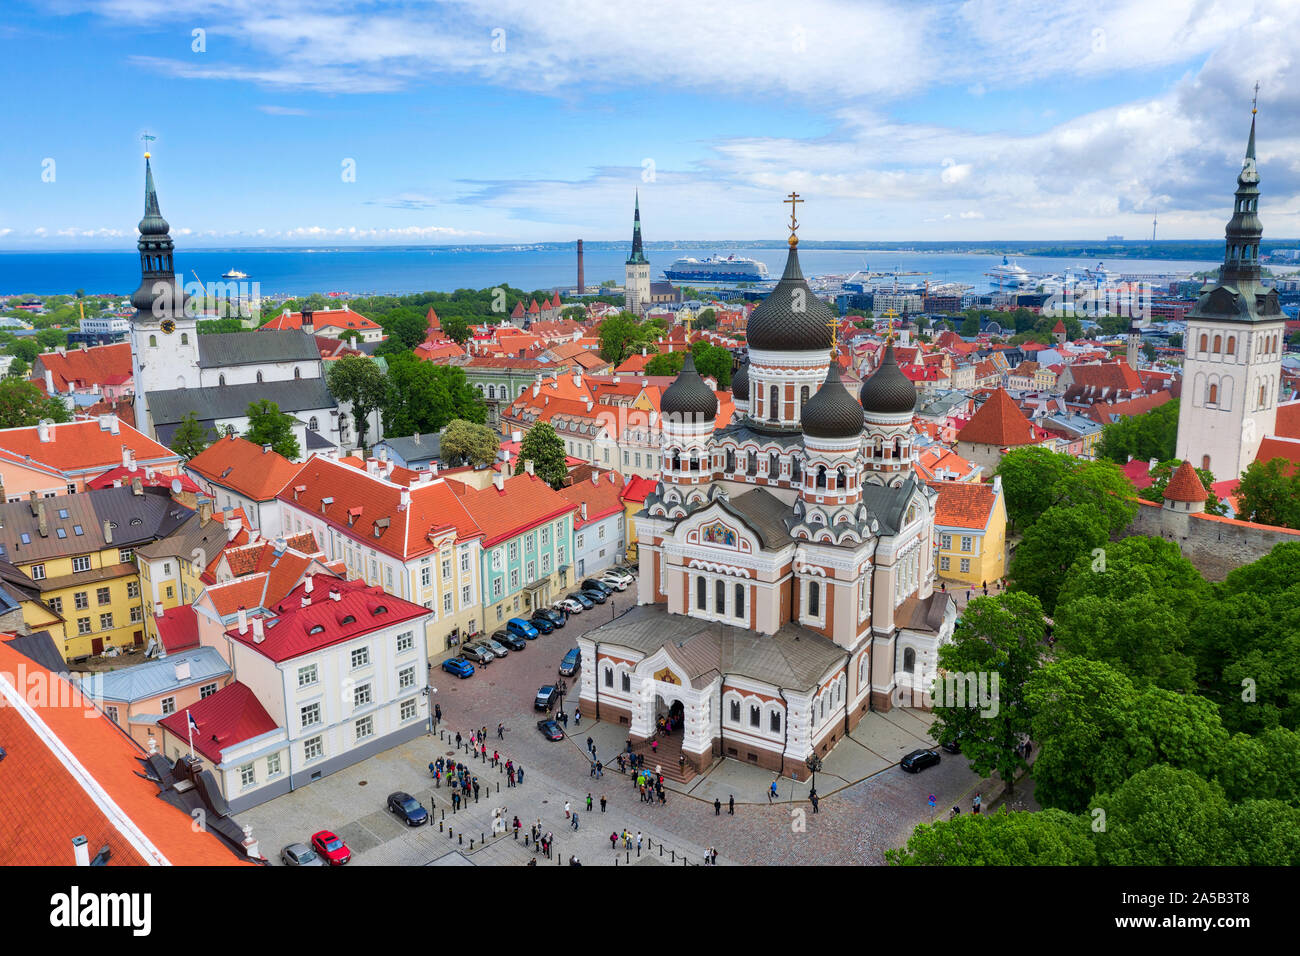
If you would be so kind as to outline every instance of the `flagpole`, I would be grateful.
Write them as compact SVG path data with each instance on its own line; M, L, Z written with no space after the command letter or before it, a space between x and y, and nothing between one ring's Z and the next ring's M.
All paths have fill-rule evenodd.
M189 748L189 755L192 760L193 758L193 731L194 723L188 707L187 709L186 713L187 719L187 725Z

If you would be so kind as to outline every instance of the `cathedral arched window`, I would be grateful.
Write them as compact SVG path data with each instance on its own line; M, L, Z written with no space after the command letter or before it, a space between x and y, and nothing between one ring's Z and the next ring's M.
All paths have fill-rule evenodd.
M1222 338L1220 335L1215 335L1213 342L1213 353L1217 354L1221 352Z
M233 425L227 425L225 430L228 437L235 435L235 429Z
M308 425L309 430L316 432L319 430L319 423L317 417L314 416L310 418Z
M181 345L189 345L188 337L188 333L181 333Z
M825 489L827 486L827 471L825 465L819 465L816 478L816 489Z
M793 483L802 480L802 474L801 461L797 457L792 460L791 479Z
M1218 400L1218 384L1210 384L1208 392L1207 401L1208 404L1216 404Z
M681 464L680 451L675 449L672 451L672 468L675 470L681 470Z
M1207 454L1202 456L1202 464L1201 466L1203 470L1210 471L1211 469L1211 457Z
M808 586L808 615L814 617L820 617L820 583L816 581L811 581Z
M902 442L900 438L896 437L894 440L893 451L893 457L897 458L901 457Z
M262 383L264 378L262 371L259 370L256 375L256 380L258 383Z
M780 466L780 462L778 454L774 452L769 454L768 471L769 478L775 478L779 476Z
M300 367L295 367L294 372L294 379L301 379L301 371Z
M1208 344L1208 336L1203 332L1200 337L1199 346L1199 352L1206 352Z
M725 596L726 586L724 580L718 579L715 583L715 613L721 615L725 613Z
M1263 409L1266 405L1266 385L1262 384L1261 383L1259 391L1259 407Z
M224 373L219 374L219 386L226 386L226 381Z
M779 417L778 385L771 385L769 392L769 420L776 421Z
M150 348L157 347L157 339L156 335L150 335L148 340Z
M702 576L697 577L697 608L701 610L705 610L707 606L707 586L706 579Z
M751 449L747 453L747 473L751 475L757 475L758 464L757 453Z
M727 447L725 455L725 463L724 470L729 473L735 471L735 453L733 449Z
M692 451L689 462L690 470L697 473L700 469L700 463L698 453L694 451Z
M802 386L800 392L800 409L809 401L809 386Z
M1235 336L1229 336L1227 340L1227 345L1226 352L1230 355L1235 355Z
M847 486L847 478L846 471L842 466L837 470L836 489L845 489Z
M910 674L915 672L915 650L909 647L904 650L903 659L903 667L904 671Z
M742 618L745 614L745 588L743 584L736 583L735 588L735 611L734 616Z

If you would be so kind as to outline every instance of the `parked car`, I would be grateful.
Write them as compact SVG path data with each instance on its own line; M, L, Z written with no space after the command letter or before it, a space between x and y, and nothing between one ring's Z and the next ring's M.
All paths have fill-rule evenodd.
M583 591L597 590L602 591L607 596L612 595L615 590L613 586L603 581L596 578L586 578L581 583L581 587Z
M540 616L551 622L554 628L563 628L566 623L565 615L562 611L551 608L545 608L537 611L534 615L534 620Z
M568 596L556 603L555 608L562 611L567 611L571 614L576 614L580 613L585 609L583 604L577 600L575 596Z
M311 839L311 848L332 866L340 866L349 863L351 859L351 852L345 843L331 831L323 830L314 834Z
M311 848L301 843L293 843L282 848L281 859L286 866L328 866L327 862L322 858Z
M461 655L471 661L485 666L491 662L494 656L490 649L475 642L467 643L462 646Z
M526 620L522 618L513 618L507 621L507 630L517 636L530 640L536 639L539 635L539 631Z
M598 582L607 586L613 590L621 592L627 590L627 583L619 576L607 573L600 578Z
M402 819L409 826L420 826L429 822L429 812L407 792L399 791L389 795L387 801L387 808Z
M941 758L935 750L922 749L914 751L906 755L900 762L900 766L904 771L915 773L939 763Z
M558 722L552 719L538 721L536 725L545 738L551 741L559 741L564 739L565 735Z
M604 579L616 578L629 586L635 579L632 574L616 566L606 569L601 576Z
M563 676L573 676L581 664L581 654L580 649L575 647L568 651L562 660L559 669L559 674Z
M540 687L537 693L534 706L536 710L545 711L551 710L555 705L559 697L558 689L552 685L545 685Z
M539 614L536 614L526 621L541 633L546 634L552 633L555 629L554 623L548 618L544 617Z
M459 657L455 657L444 661L441 666L443 670L460 678L464 679L472 676L475 671L473 665L463 658Z
M581 591L577 591L570 594L567 599L578 602L584 609L591 609L594 605L593 601Z
M485 646L490 650L494 657L501 658L508 656L509 651L507 647L493 638L488 638L479 642L481 646Z
M504 630L493 633L491 640L501 644L511 650L518 651L522 650L527 646L527 642L521 638Z
M600 589L592 588L579 592L580 596L584 597L596 604L604 604L608 598L608 594Z
M959 742L955 741L948 743L944 743L940 745L944 751L950 754L960 754L961 751Z

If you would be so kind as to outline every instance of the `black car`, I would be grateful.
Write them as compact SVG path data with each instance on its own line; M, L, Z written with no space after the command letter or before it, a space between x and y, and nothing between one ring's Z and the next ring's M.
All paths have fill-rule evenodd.
M940 744L942 750L950 754L961 754L960 742L954 741L953 742Z
M544 617L539 614L536 614L529 619L529 623L540 632L544 634L548 634L554 631L555 625L548 617Z
M535 709L541 711L550 711L555 705L559 698L559 691L554 685L545 685L540 687L535 698Z
M608 596L604 591L595 588L582 590L579 594L595 604L599 604L603 605L606 601Z
M900 761L900 768L907 772L916 773L931 766L936 765L940 762L940 756L935 750L915 750L907 755Z
M522 651L527 645L527 641L515 635L503 630L493 634L491 639L503 645L513 651Z
M564 739L565 735L558 722L552 719L538 721L537 726L540 732L550 741L559 741Z
M570 594L568 598L576 601L582 605L585 610L589 610L594 606L594 602L582 592L578 591Z
M550 621L554 628L563 628L567 622L564 612L553 608L546 608L538 610L532 619L535 620L540 617Z
M410 826L420 826L429 822L429 815L427 810L407 792L398 791L389 795L387 802L387 808L401 818Z
M584 591L597 590L601 591L607 596L613 594L615 589L607 583L597 578L589 578L582 581L581 587Z

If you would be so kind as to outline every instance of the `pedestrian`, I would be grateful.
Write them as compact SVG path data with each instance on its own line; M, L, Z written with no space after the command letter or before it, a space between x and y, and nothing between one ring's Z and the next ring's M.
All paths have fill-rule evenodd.
M636 835L636 848L639 854L642 847L642 835L639 830Z
M957 806L953 806L952 810L951 810L949 819L950 821L956 818L960 813L960 808Z
M946 580L945 582L941 582L941 591L945 593L946 593Z
M602 794L600 801L600 807L602 813L606 812L606 806L607 802L606 795Z
M711 865L716 866L717 857L717 853L716 848L710 847L710 861Z
M651 744L652 753L657 754L657 747L658 743L657 739L652 739Z
M485 725L480 729L480 743L487 738L487 729Z
M440 722L442 718L442 714L440 704L435 704L435 721Z
M495 769L500 761L499 752L494 749L492 757L491 764Z
M775 780L771 783L768 794L769 798L769 803L773 802L777 796L777 783Z
M498 739L504 740L504 726L503 722L498 724L497 733Z
M617 849L618 836L617 832L612 832L610 836L611 844L611 849L612 851Z
M935 794L931 793L928 798L928 802L929 808L933 811L936 807L937 800Z
M522 784L524 780L524 771L521 765L520 767L517 768L517 780L518 784Z
M658 792L658 799L661 806L666 805L666 794L664 789L660 788Z
M734 815L734 795L730 795L729 798L728 805L729 815Z
M474 797L477 803L479 797L480 789L480 785L477 777L473 777L473 785Z
M571 819L572 825L572 829L575 831L579 829L579 823L578 814L574 813Z
M593 808L593 800L592 795L589 791L586 798L586 808L587 812L591 812Z
M562 722L567 730L568 724L568 717L567 713L561 712L560 716Z
M713 847L710 846L706 851L704 858L704 865L708 866L712 864L712 859Z
M603 776L603 764L599 761L597 761L596 766L596 778L599 779Z
M980 792L977 792L973 800L973 814L979 814L982 800Z
M564 810L565 818L569 819L571 815L570 803L566 801L564 805Z
M588 751L594 753L594 743L593 738L589 736L586 741Z
M462 736L458 731L455 738L456 747L458 751L461 747L462 743Z
M591 778L595 778L596 772L596 765L594 761L590 763L589 770L589 775Z
M684 772L685 765L686 759L684 753L679 755L679 765Z
M452 799L454 812L459 809L459 792L454 790L452 795Z
M715 808L715 816L719 816L721 809L721 802L719 798L715 798L714 806Z
M580 726L581 714L580 707L575 709L575 717L574 724L575 722L575 727Z

